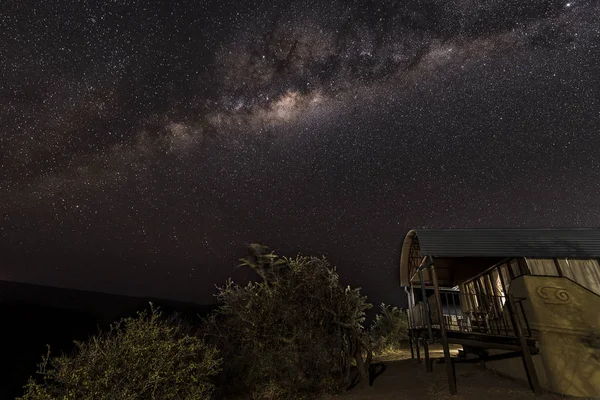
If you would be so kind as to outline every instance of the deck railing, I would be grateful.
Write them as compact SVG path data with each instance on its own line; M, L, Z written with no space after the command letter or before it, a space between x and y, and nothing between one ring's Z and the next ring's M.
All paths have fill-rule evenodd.
M458 292L440 292L443 313L441 322L445 325L447 331L452 332L479 333L483 334L514 337L515 333L512 324L506 297L502 295L491 295L469 294ZM435 302L435 296L430 296L427 301L428 308L423 302L418 303L410 310L411 316L411 329L427 329L429 321L433 330L440 328L440 320ZM523 299L515 299L515 312L526 336L531 337L531 331L523 307Z

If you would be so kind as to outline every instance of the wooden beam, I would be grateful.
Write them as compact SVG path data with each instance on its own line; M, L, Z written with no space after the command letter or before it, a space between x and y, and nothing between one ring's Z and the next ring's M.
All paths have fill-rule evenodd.
M448 339L449 343L464 345L481 348L488 349L494 349L512 351L521 351L521 346L516 344L512 344L492 342L458 338L453 337Z
M521 357L521 352L519 351L511 351L513 352L508 352L500 354L491 355L484 356L482 357L486 362L503 360L508 359L519 357Z
M443 347L449 386L450 392L453 396L457 394L456 380L455 376L454 365L451 358L450 353L448 340L441 301L439 286L435 266L432 262L431 268L431 274L434 285L434 294L436 299L437 311L439 317L441 337Z
M559 277L564 277L562 270L560 266L560 264L557 258L555 258L553 259L555 266L556 270Z
M423 275L423 269L419 268L419 273L422 295L423 308L424 314L424 318L426 319L429 337L429 341L430 339L433 343L433 335L431 319L431 310L430 310L425 287ZM422 261L425 262L425 259Z
M520 257L522 258L517 258L517 262L519 267L520 273L522 275L530 275L529 271L530 272L526 262L524 258Z
M421 361L420 351L419 344L419 337L413 330L413 339L415 342L416 352L417 362L420 363Z
M424 338L423 340L423 344L425 357L425 362L426 372L432 372L432 365L429 352L428 342L428 338Z
M523 363L530 386L536 396L541 395L542 393L538 378L533 361L527 340L523 334L519 319L516 313L516 308L512 294L508 294L506 303L508 307L514 330L518 337L520 344Z

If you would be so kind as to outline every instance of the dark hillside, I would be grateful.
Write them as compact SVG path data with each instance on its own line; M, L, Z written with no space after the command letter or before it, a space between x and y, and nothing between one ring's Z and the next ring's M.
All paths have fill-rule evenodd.
M199 305L162 299L151 299L52 287L24 283L0 281L0 319L1 323L0 344L0 375L2 379L0 386L0 399L13 399L21 394L21 389L31 375L35 373L37 366L46 350L46 345L50 344L53 355L71 351L73 347L73 340L84 340L96 332L98 328L105 329L112 322L122 317L131 316L137 312L149 307L149 301L163 309L165 313L178 312L184 317L191 319L198 315L204 315L215 308L211 305Z

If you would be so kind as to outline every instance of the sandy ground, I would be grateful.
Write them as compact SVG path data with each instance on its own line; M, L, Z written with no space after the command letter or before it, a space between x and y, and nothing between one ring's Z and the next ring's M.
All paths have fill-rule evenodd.
M322 400L354 400L413 399L417 400L436 399L461 400L465 399L482 400L501 400L524 399L550 400L567 399L566 397L550 394L545 394L539 397L535 397L526 383L510 379L496 375L491 371L483 369L479 364L456 364L456 372L458 396L451 396L449 392L445 364L435 364L432 373L426 373L424 362L420 364L415 360L411 360L409 351L378 358L385 363L387 368L381 375L377 377L372 387L361 389L356 388L340 396L327 396ZM441 348L433 348L430 355L435 358L443 356Z

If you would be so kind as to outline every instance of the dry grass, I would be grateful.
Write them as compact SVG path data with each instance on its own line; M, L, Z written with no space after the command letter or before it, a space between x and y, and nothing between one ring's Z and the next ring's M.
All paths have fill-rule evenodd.
M406 346L399 347L395 346L389 346L373 354L374 361L386 361L401 360L406 359L411 357L410 347Z
M388 347L377 353L373 356L375 361L384 362L404 360L411 358L411 354L410 347L408 345L400 347ZM440 358L444 356L442 347L438 346L432 346L430 349L430 356L433 358ZM450 352L452 356L456 356L458 354L458 350L463 347L456 345L450 345ZM423 353L423 349L421 347L421 356L424 357Z

